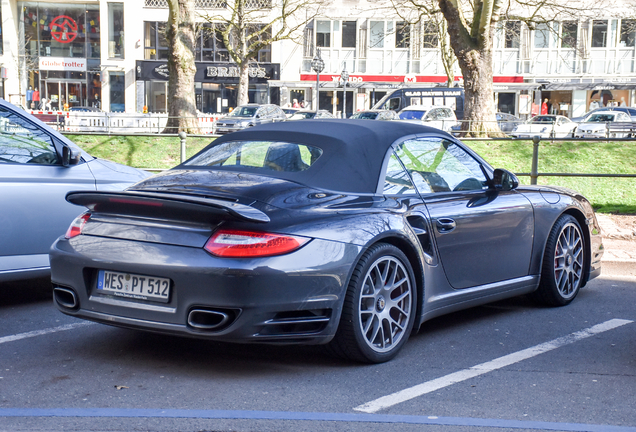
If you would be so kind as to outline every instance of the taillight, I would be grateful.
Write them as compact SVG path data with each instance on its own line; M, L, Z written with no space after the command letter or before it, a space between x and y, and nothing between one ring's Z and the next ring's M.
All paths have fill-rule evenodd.
M309 241L309 239L301 237L260 232L256 232L236 230L219 230L209 239L204 247L207 251L216 256L223 257L262 257L286 254L299 248Z
M65 239L70 239L77 236L81 234L84 227L86 223L90 217L90 213L86 212L77 217L71 224L68 229L65 235Z

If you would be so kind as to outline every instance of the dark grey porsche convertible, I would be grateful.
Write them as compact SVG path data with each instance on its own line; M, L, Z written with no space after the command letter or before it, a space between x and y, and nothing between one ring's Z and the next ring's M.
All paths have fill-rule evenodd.
M325 344L337 355L365 362L382 362L391 359L424 321L442 314L522 294L531 294L543 303L558 306L570 303L588 280L600 274L601 238L593 210L586 198L564 188L520 186L512 172L493 168L453 136L425 126L398 122L361 122L353 120L312 120L263 125L221 137L180 166L142 181L122 192L71 192L66 199L87 209L52 246L50 255L55 304L65 314L116 326L226 341Z

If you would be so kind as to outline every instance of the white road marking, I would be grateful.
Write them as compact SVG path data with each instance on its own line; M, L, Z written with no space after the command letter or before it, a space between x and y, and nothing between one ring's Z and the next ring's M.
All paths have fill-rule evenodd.
M8 336L0 337L0 344L43 335L64 331L71 330L80 327L95 324L92 322L81 322L79 323L71 324L50 328L23 333Z
M629 320L613 319L584 330L523 350L456 372L374 400L354 408L354 410L369 413L374 413L381 410L426 394L443 388L513 364L552 350L633 322Z

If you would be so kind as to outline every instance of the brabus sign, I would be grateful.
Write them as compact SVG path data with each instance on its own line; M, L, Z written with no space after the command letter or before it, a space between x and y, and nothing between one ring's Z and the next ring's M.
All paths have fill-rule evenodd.
M208 66L206 70L206 77L229 77L236 78L240 77L240 69L236 67L229 66L231 67ZM252 67L248 68L248 77L255 78L267 78L267 72L265 68L259 67Z

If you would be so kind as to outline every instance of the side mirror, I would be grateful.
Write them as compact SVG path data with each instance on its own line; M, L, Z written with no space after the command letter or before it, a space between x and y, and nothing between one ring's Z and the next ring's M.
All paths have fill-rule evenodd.
M66 167L66 166L77 165L81 158L81 151L76 150L70 148L66 146L63 146L62 153L62 165Z
M501 191L509 191L514 189L518 187L519 183L518 178L511 172L507 170L498 168L494 170L493 175L493 184L496 190Z

